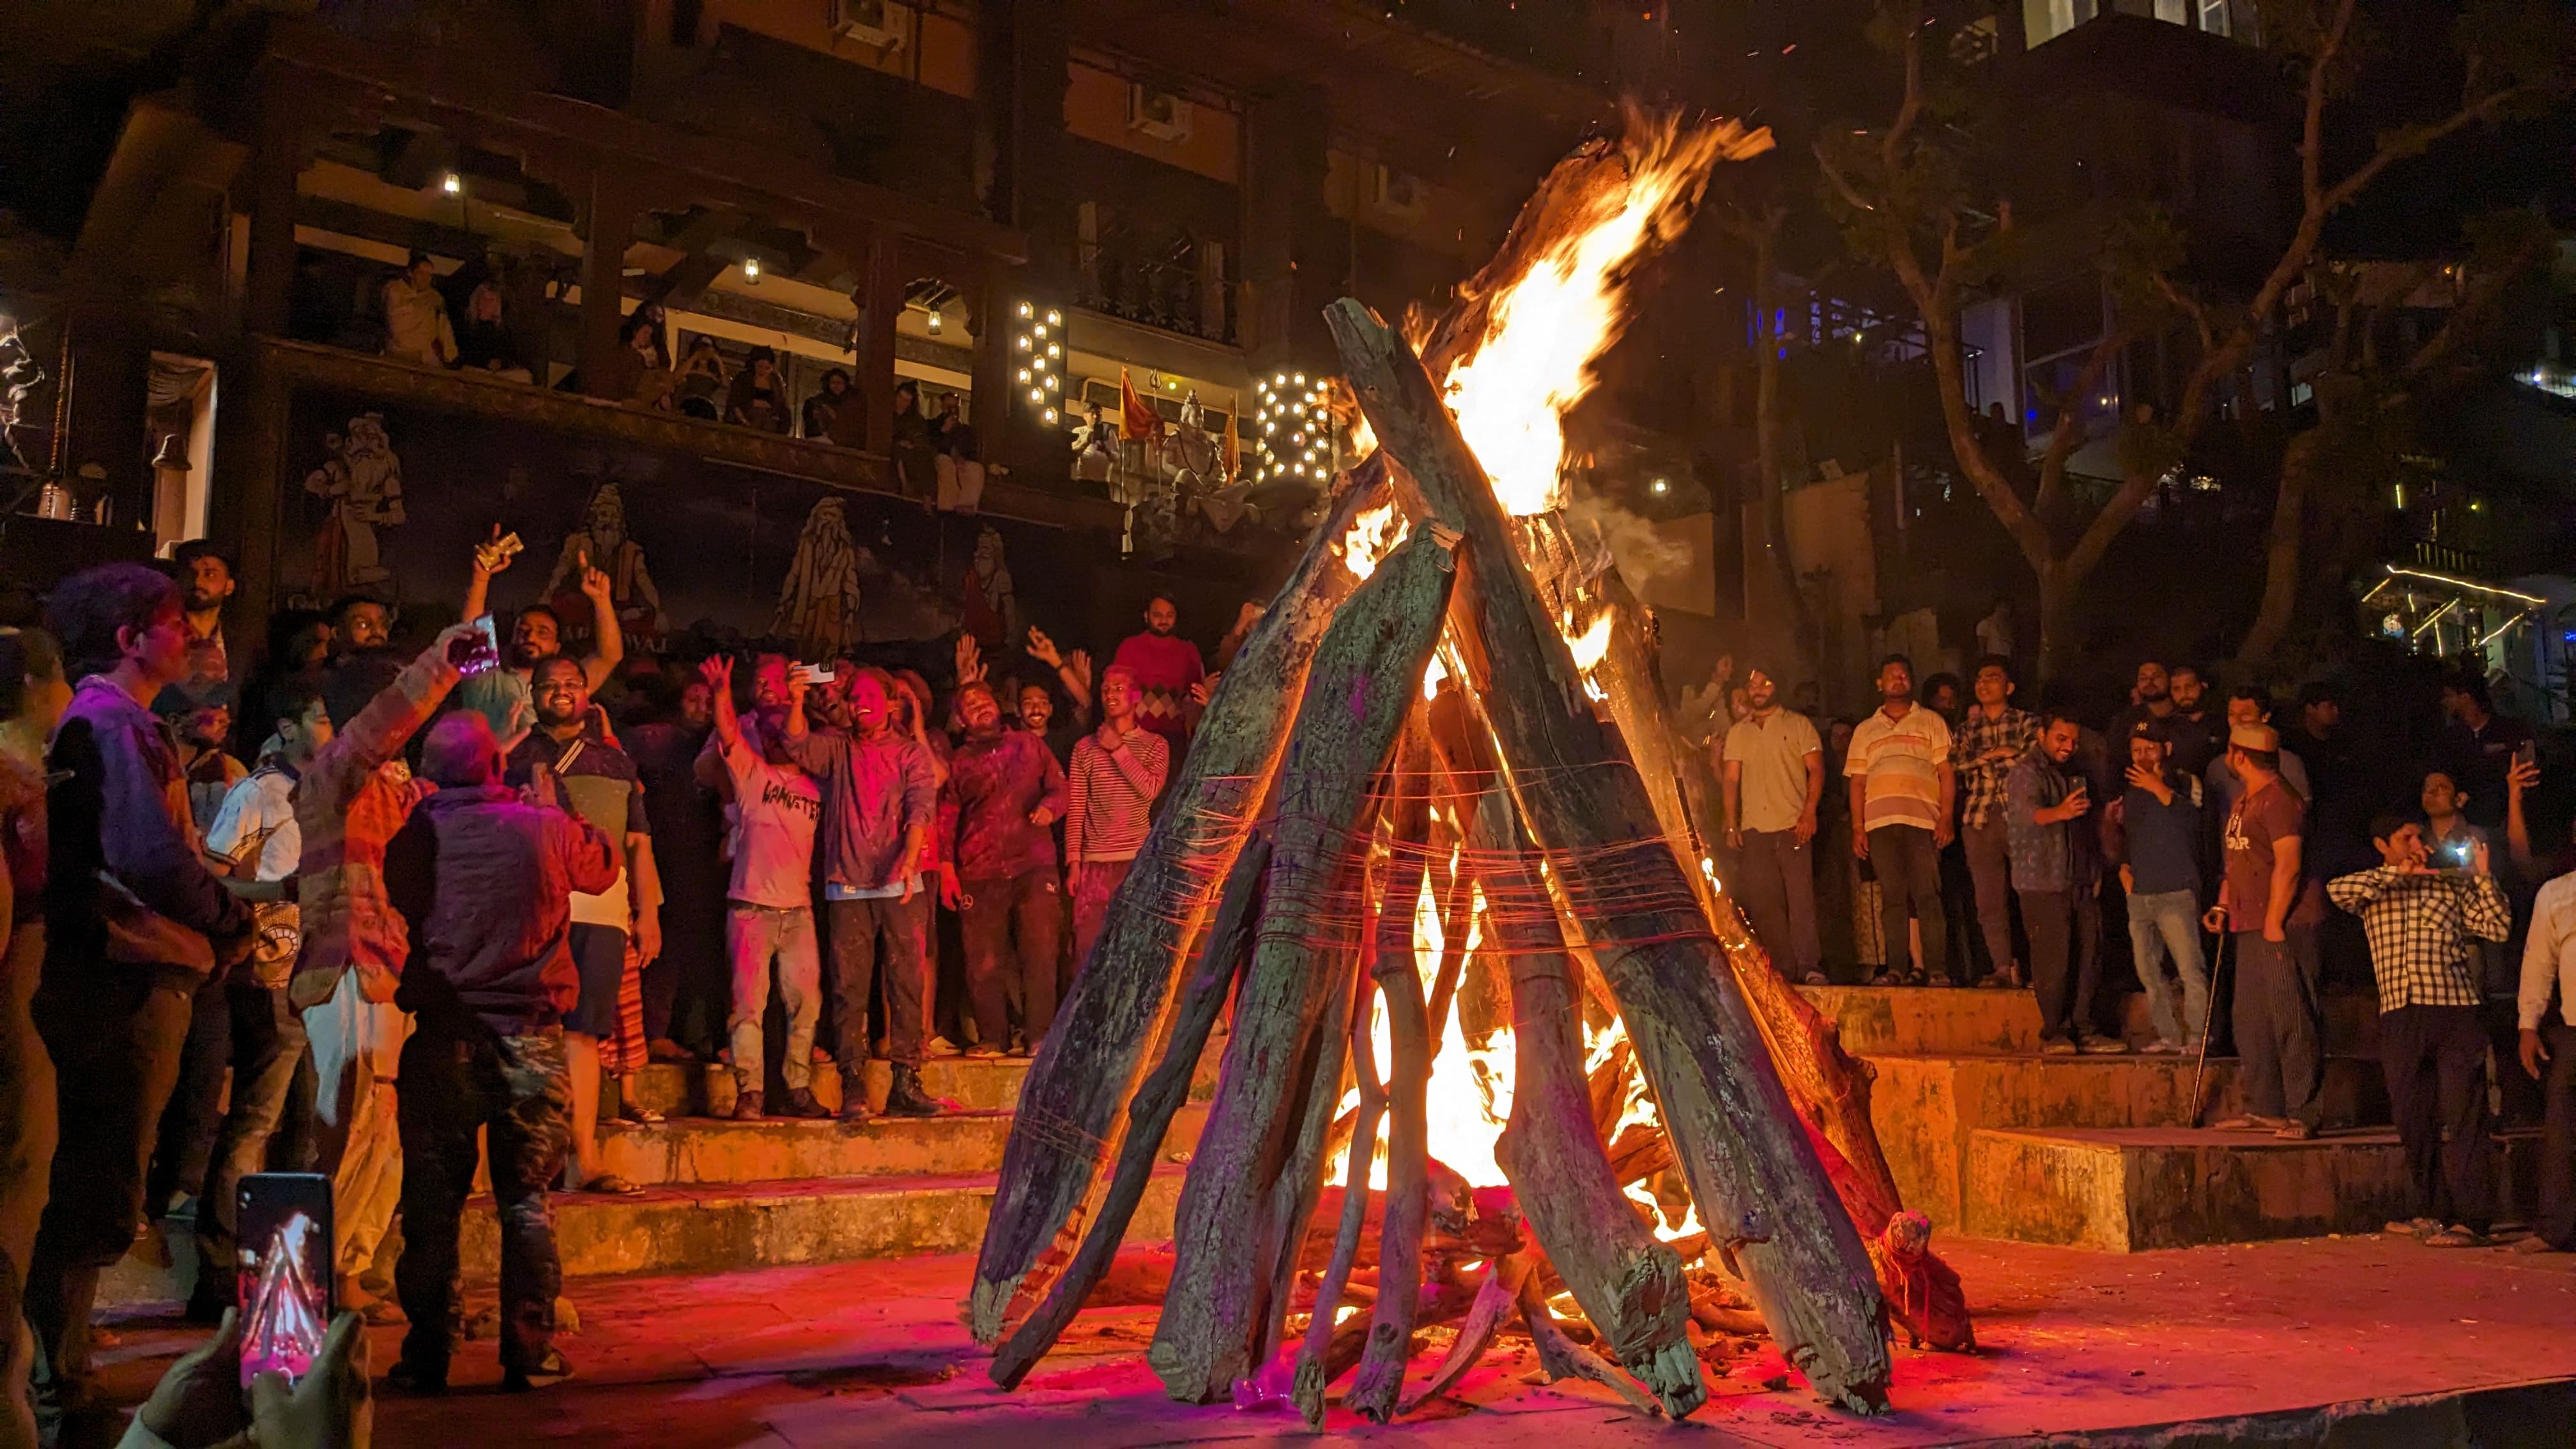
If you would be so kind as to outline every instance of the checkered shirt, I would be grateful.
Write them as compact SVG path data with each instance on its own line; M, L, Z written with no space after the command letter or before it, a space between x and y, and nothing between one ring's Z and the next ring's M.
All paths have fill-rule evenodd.
M1963 823L1969 826L1987 825L2003 802L2007 777L2021 756L2036 742L2042 727L2037 714L2008 706L1999 719L1989 719L1981 708L1972 707L1954 733L1952 760L1961 785ZM1977 763L1982 755L1999 748L2012 750L2011 757L1988 763Z
M2483 1001L2472 938L2502 942L2510 932L2511 914L2506 898L2492 876L2411 872L2383 866L2343 876L2330 882L2327 892L2336 905L2361 917L2371 949L2381 1013L2409 1006L2480 1006Z

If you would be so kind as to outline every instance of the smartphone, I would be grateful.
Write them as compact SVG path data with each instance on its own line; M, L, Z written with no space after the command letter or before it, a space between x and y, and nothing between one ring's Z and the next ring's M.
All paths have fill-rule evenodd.
M2472 842L2463 838L2446 842L2439 847L2438 855L2451 866L2464 869L2471 864L2473 853Z
M449 662L462 675L480 675L499 666L500 656L493 616L488 613L472 621L473 634L450 643L448 656Z
M2513 756L2513 763L2517 766L2529 768L2536 766L2536 740L2525 740L2516 747Z
M241 1383L246 1390L256 1375L272 1371L299 1382L319 1353L336 1307L331 1180L327 1175L302 1173L258 1173L240 1179L237 1203L237 1299L243 1306L240 1331Z
M829 685L835 680L836 672L830 665L801 663L794 666L792 673L794 677L810 686Z

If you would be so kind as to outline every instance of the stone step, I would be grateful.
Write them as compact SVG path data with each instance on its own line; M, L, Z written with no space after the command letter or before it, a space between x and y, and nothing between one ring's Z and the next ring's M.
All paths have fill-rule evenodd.
M2263 1135L2169 1129L2033 1131L1990 1128L1973 1134L1968 1173L1976 1185L1961 1226L1969 1235L2123 1252L2337 1233L2370 1233L2405 1212L2407 1201L2402 1150L2393 1129L2326 1134L2302 1143ZM2529 1212L2537 1134L2523 1131L2503 1136L2499 1185L2505 1218L2519 1219Z
M2134 1129L2179 1127L2187 1117L2196 1062L2188 1056L1876 1055L1866 1058L1876 1073L1871 1096L1873 1122L1903 1201L1941 1223L1960 1223L1974 1180L1970 1149L1973 1136L1984 1129ZM2389 1120L2383 1074L2375 1060L2331 1056L2325 1073L2325 1115L2329 1126L2376 1125ZM2215 1058L2209 1065L2203 1122L2220 1121L2244 1109L2235 1061Z
M660 1124L614 1124L603 1128L600 1141L606 1169L647 1187L740 1184L785 1179L979 1174L997 1171L1012 1119L1008 1112L954 1112L926 1119L877 1117L855 1126L832 1121L769 1119L741 1122L676 1117ZM1207 1110L1194 1103L1178 1112L1163 1146L1166 1155L1193 1150Z
M567 1276L710 1272L858 1259L975 1251L996 1189L992 1174L943 1177L777 1181L653 1190L627 1199L558 1194L551 1197L559 1253ZM498 1276L499 1228L489 1199L477 1199L464 1215L460 1247L465 1275L488 1283ZM1168 1240L1183 1175L1179 1167L1165 1167L1152 1178L1129 1228L1131 1240Z
M921 1069L926 1092L968 1111L1006 1111L1014 1107L1029 1066L1027 1057L932 1056ZM641 1104L672 1117L729 1117L737 1088L731 1068L720 1063L656 1063L639 1072L636 1091ZM1194 1100L1210 1097L1227 1039L1221 1034L1212 1037L1202 1054L1191 1094ZM836 1112L842 1100L842 1078L838 1063L816 1062L812 1076L815 1095ZM864 1077L871 1108L881 1110L891 1081L891 1064L880 1059L866 1062ZM768 1091L783 1091L783 1083L772 1078Z
M1843 1047L1856 1055L2009 1053L2037 1051L2040 1021L2034 994L2028 989L1865 987L1800 987L1823 1014L1837 1023ZM2329 1053L2368 1057L2376 1053L2376 1000L2368 995L2330 995L2325 999ZM2121 1007L2126 1038L2140 1044L2153 1035L2145 995L2135 991L2124 993Z

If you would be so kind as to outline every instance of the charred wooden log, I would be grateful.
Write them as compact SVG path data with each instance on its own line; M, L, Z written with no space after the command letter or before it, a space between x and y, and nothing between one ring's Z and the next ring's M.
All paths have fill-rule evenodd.
M1237 857L1160 1060L1141 1085L1128 1110L1128 1124L1108 1194L1073 1257L1038 1309L1014 1329L997 1351L989 1376L1001 1387L1013 1387L1041 1360L1114 1263L1126 1229L1148 1183L1171 1118L1186 1101L1205 1042L1249 953L1271 851L1268 842L1256 836Z
M1320 1428L1324 1414L1325 1368L1341 1305L1350 1290L1349 1279L1357 1257L1371 1197L1366 1186L1388 1097L1375 1063L1368 1008L1375 995L1374 977L1361 973L1350 1023L1352 1060L1359 1093L1355 1131L1351 1137L1338 1228L1311 1310L1313 1315L1296 1364L1291 1398L1311 1428ZM1372 1282L1365 1301L1374 1304L1376 1293Z
M1550 854L1572 910L1592 928L1595 959L1617 1000L1676 1151L1710 1231L1744 1263L1777 1344L1824 1398L1860 1412L1883 1411L1891 1364L1881 1328L1885 1307L1867 1254L1801 1127L1690 880L1626 754L1594 716L1569 652L1538 598L1486 479L1412 351L1361 304L1346 299L1326 310L1347 374L1383 448L1411 474L1432 524L1464 531L1472 556L1451 610L1455 636L1533 834Z
M1300 1241L1304 1223L1273 1223L1265 1233L1262 1213L1290 1167L1315 1072L1340 1076L1339 1031L1327 1048L1316 1040L1333 998L1349 1001L1348 977L1330 964L1348 959L1316 914L1342 871L1356 867L1349 845L1415 695L1452 584L1454 535L1426 528L1397 550L1350 599L1317 650L1283 758L1274 843L1257 941L1240 990L1220 1081L1177 1207L1173 1277L1148 1358L1173 1398L1188 1402L1219 1402L1257 1365L1285 1310L1262 1246Z
M1688 1301L1681 1260L1641 1222L1623 1193L1595 1123L1593 1099L1583 1068L1577 969L1552 916L1523 909L1492 911L1487 926L1510 964L1515 1059L1512 1113L1494 1149L1534 1234L1617 1361L1646 1383L1674 1418L1684 1418L1706 1401L1706 1388L1687 1340ZM1543 901L1546 891L1525 861L1526 840L1508 790L1493 787L1475 797L1466 844L1503 900ZM1491 778L1491 754L1457 699L1433 716L1455 779Z
M1635 1411L1652 1416L1662 1413L1658 1400L1605 1360L1570 1339L1548 1305L1535 1276L1522 1284L1520 1300L1523 1318L1532 1335L1542 1369L1553 1382L1577 1377L1600 1383L1616 1391Z
M1072 985L1022 1085L969 1300L969 1326L978 1343L993 1343L1016 1303L1043 1291L1050 1275L1040 1259L1062 1234L1068 1251L1088 1218L1101 1163L1116 1146L1119 1119L1146 1053L1162 1035L1185 951L1249 831L1253 809L1273 774L1310 661L1354 582L1338 551L1355 518L1385 498L1384 469L1366 464L1346 477L1327 517L1225 674L1165 792L1167 804L1112 904L1105 930Z

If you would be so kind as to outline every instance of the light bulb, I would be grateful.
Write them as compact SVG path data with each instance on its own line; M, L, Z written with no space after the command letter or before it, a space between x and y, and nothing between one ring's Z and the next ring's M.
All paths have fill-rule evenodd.
M1052 358L1060 356L1060 348L1058 344L1050 341L1046 349L1048 357Z
M1038 324L1032 329L1035 336L1042 338L1047 335L1047 327L1043 324Z
M1043 414L1044 421L1049 424L1055 424L1058 420L1057 410L1048 407Z
M1050 325L1061 325L1062 320L1060 312L1051 308L1046 315L1046 322Z
M934 311L927 315L927 330L934 335L940 334L942 330L943 320L941 313Z
M1024 301L1018 305L1018 316L1024 319L1030 318L1033 314L1033 308L1031 304Z
M1032 342L1030 338L1024 335L1017 338L1017 345L1020 350L1030 350L1032 346Z
M1651 481L1651 492L1659 496L1669 492L1669 484L1667 479L1659 477Z
M1031 380L1031 371L1027 368L1020 368L1017 372L1017 380L1025 384Z
M746 281L756 283L759 279L761 272L760 264L757 259L747 258L742 262L742 270Z
M1043 403L1045 394L1041 389L1031 388L1028 399L1033 403Z
M444 174L441 179L441 188L445 194L453 196L460 195L463 189L461 176L452 171Z

